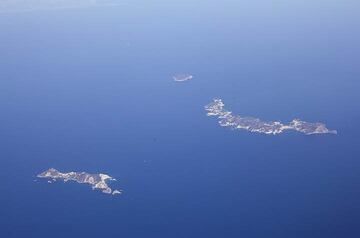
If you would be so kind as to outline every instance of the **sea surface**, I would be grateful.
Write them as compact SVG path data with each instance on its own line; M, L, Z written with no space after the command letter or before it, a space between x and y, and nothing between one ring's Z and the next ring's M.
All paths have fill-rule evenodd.
M315 238L360 237L360 66L360 21L358 1L260 1L143 1L135 0L116 6L0 13L0 237L108 237L172 237ZM323 135L307 136L293 131L274 136L253 133L221 127L215 118L206 116L204 108L214 98L222 98L228 110L236 114L286 122L296 118L311 122L319 121L338 131L338 135ZM91 173L106 173L118 179L110 185L124 190L121 196L109 196L80 184L59 182L50 184L35 177L50 166L62 171L85 171ZM194 79L184 82L175 82L171 77L177 74L192 74Z

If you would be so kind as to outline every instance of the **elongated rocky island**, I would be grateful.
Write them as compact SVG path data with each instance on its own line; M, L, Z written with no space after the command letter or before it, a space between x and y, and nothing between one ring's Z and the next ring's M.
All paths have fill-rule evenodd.
M121 194L121 190L112 190L107 183L107 181L109 181L116 180L108 175L100 173L101 174L91 174L84 172L73 172L63 173L53 168L51 168L37 175L38 178L50 179L49 182L54 181L61 180L65 182L70 181L74 181L78 183L91 185L93 190L101 190L103 193L115 195L116 194Z
M205 110L207 111L207 116L214 116L218 117L220 125L224 127L229 127L235 129L242 129L247 130L251 132L270 134L274 135L279 134L287 130L294 130L303 133L307 135L318 134L337 134L337 130L329 130L324 123L311 123L303 121L296 119L292 120L289 124L284 124L278 121L268 121L270 122L263 121L257 118L249 117L245 117L238 115L233 115L232 112L225 109L225 105L221 99L214 99L213 102L205 106Z

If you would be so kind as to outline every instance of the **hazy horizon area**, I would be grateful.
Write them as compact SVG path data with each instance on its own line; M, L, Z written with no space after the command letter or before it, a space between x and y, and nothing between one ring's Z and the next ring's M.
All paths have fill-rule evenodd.
M121 5L121 1L109 0L2 0L0 3L0 12L17 12L28 11L45 10L68 9L76 8L104 6L116 6Z

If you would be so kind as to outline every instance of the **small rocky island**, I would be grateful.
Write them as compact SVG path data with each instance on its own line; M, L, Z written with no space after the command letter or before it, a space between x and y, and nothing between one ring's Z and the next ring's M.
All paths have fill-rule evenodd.
M174 81L181 82L187 81L193 79L193 76L189 74L178 74L173 76Z
M272 121L266 122L261 120L257 118L249 117L244 117L237 115L233 115L232 112L225 109L225 105L221 99L214 99L213 102L205 106L205 110L207 111L207 116L214 116L218 117L220 125L224 127L229 127L235 129L242 129L247 130L251 132L270 134L274 135L279 134L287 130L294 130L303 133L307 135L318 134L337 134L337 130L331 130L327 129L325 124L321 123L311 123L295 119L288 124L283 124L277 121Z
M51 168L37 175L38 178L50 179L49 182L54 181L61 180L65 182L70 181L74 181L78 183L91 185L93 190L101 190L103 193L115 195L116 194L121 194L121 190L112 190L107 183L107 181L112 181L116 180L108 175L100 173L101 174L91 174L84 172L73 172L63 173L53 168Z

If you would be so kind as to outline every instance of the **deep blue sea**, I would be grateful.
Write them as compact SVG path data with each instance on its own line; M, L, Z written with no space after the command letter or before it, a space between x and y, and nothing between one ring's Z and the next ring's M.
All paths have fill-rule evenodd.
M30 238L54 237L195 238L265 238L360 238L360 27L359 2L354 0L344 1L321 0L269 1L262 0L248 1L189 1L136 1L126 1L121 6L0 13L0 237ZM216 118L207 117L203 107L215 98L222 98L228 110L236 114L286 122L299 118L312 122L325 122L328 128L338 130L338 135L308 136L290 131L276 137L219 127ZM51 167L64 171L85 171L91 173L106 173L118 179L110 185L125 190L121 196L109 196L93 190L87 185L59 182L51 184L37 179L35 175ZM172 76L178 73L188 73L194 76L193 80L181 83L173 81Z

